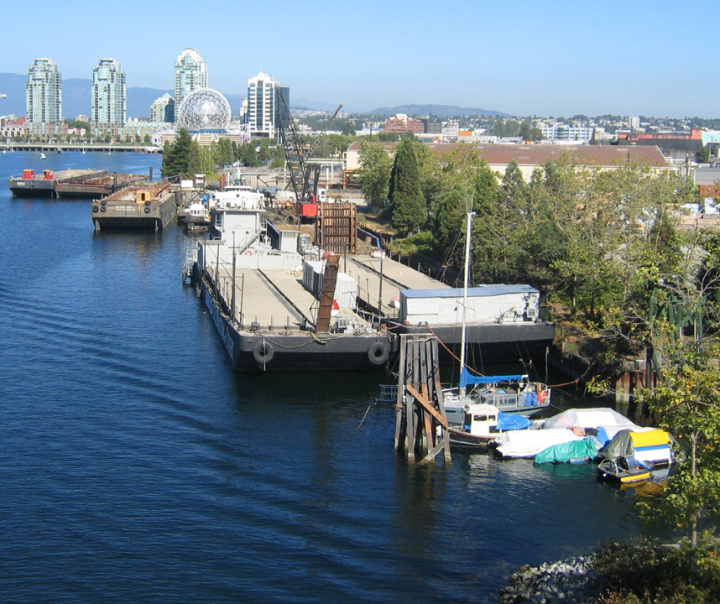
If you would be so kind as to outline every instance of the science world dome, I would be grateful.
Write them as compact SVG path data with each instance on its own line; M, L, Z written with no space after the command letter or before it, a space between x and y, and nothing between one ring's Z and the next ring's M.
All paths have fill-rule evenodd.
M231 108L226 98L216 90L208 88L201 88L189 93L182 101L177 113L177 123L179 128L185 128L190 132L226 130L231 120Z

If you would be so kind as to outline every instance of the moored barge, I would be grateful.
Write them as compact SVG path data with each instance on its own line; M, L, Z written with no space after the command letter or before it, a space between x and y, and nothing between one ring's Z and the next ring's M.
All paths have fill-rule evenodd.
M178 190L174 188L167 182L131 186L101 199L93 201L91 208L91 216L96 230L111 229L142 229L161 230L166 226L176 217Z
M201 242L191 267L199 292L221 337L234 369L243 372L319 371L338 370L372 370L384 368L397 353L397 337L356 310L351 281L339 271L339 257L333 255L323 258L317 251L313 261L297 252L298 231L285 230L279 248L273 248L267 233L267 219L263 195L253 192L233 189L216 194L217 202L212 212L213 238ZM346 296L338 295L337 282L350 293ZM314 284L316 289L304 287L302 282Z

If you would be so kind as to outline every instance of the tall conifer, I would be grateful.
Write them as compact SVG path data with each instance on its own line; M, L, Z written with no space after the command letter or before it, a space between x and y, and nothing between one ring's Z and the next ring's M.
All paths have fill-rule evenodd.
M417 227L424 225L427 215L425 200L423 196L420 184L419 173L416 159L413 149L413 141L405 140L398 146L391 174L389 197L392 209L392 223L395 228L406 232L410 236Z

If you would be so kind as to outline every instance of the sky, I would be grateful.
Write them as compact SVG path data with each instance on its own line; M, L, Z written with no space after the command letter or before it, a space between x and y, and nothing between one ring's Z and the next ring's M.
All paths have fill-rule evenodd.
M506 2L470 0L442 3L435 0L377 0L329 2L324 0L251 2L220 0L208 3L173 0L105 2L35 0L32 4L14 2L3 5L0 44L0 72L25 74L35 58L48 57L57 63L63 78L90 78L99 58L115 58L122 64L128 87L173 88L173 64L184 48L195 47L207 60L210 86L226 94L246 94L248 79L262 70L290 88L293 105L301 99L357 112L406 104L434 104L487 109L518 116L633 115L720 118L720 62L715 51L720 23L720 1L698 0L691 7L669 0L636 0L589 2L578 0L510 0Z

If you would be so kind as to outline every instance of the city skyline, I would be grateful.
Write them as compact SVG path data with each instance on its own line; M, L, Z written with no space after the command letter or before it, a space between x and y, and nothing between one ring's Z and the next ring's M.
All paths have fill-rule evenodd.
M411 103L456 105L494 110L513 115L596 115L605 114L715 117L720 83L712 76L708 41L694 23L698 14L710 24L720 17L720 6L708 1L697 2L686 26L678 26L684 18L670 1L622 3L614 1L592 6L561 0L549 7L536 1L519 1L510 8L463 1L442 13L428 1L381 3L371 0L360 8L313 1L309 10L298 11L282 0L276 6L277 21L265 28L246 26L267 21L261 5L249 5L235 18L236 7L225 0L217 2L211 11L228 18L194 18L191 4L160 2L149 5L130 1L121 13L92 4L93 22L110 24L118 31L133 31L131 36L110 36L108 28L83 25L83 36L66 37L57 32L70 31L77 16L92 5L77 1L61 12L45 0L40 0L34 11L53 14L53 19L33 23L33 35L12 27L0 41L0 72L24 73L34 57L51 57L59 65L64 79L88 77L93 65L88 56L114 56L123 66L129 86L174 90L172 67L182 49L193 46L203 55L213 74L212 86L221 92L244 95L248 76L263 71L292 88L296 99L335 106L342 102L350 112ZM25 16L17 3L6 8L6 22L21 21Z

